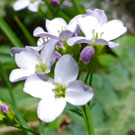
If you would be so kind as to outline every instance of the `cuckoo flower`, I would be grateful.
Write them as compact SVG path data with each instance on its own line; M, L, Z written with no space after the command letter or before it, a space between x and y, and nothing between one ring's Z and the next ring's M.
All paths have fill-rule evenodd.
M94 44L107 45L112 48L117 46L120 44L112 42L112 40L113 40L125 33L127 30L127 29L120 20L115 19L110 21L107 21L107 19L106 15L103 10L95 9L94 11L90 10L87 10L85 15L79 18L78 23L81 30L84 33L85 37L75 37L71 38L66 42L71 46L78 43L87 43Z
M27 7L30 11L35 12L39 11L38 10L39 5L45 3L41 0L16 0L16 1L13 6L14 10L17 11L21 10Z
M36 73L40 73L44 74L50 72L51 66L55 61L56 58L55 53L55 46L56 44L52 41L54 40L50 40L45 46L40 53L36 50L31 49L33 48L28 48L22 49L20 52L16 53L15 54L15 58L16 64L17 64L19 68L18 69L14 69L11 73L9 78L11 82L15 82L17 81L26 79L29 76Z
M48 20L47 18L46 22L46 26L47 32L46 32L40 27L38 27L34 30L33 35L37 37L46 38L52 38L59 39L61 41L65 40L73 36L75 32L76 33L78 31L78 27L77 20L83 15L79 15L75 17L69 22L69 24L67 24L67 22L62 18L56 18L52 20Z
M56 119L63 111L66 105L66 102L76 106L81 106L89 102L93 97L93 91L91 87L86 85L80 80L76 80L78 75L79 69L78 65L72 57L73 56L66 54L68 55L63 55L58 61L56 64L54 72L54 79L49 78L41 75L35 75L28 77L28 78L25 83L24 87L24 91L29 94L35 97L40 98L41 98L41 100L39 104L37 114L38 112L38 117L42 120L46 122L50 122Z

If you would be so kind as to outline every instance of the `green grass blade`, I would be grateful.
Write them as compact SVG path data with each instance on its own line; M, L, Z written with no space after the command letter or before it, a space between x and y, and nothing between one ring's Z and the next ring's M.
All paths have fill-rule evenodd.
M17 47L21 47L24 45L22 43L16 35L12 30L10 27L2 17L0 15L0 27L1 29L9 39L13 45L13 46Z
M30 45L36 46L36 42L32 35L30 33L24 25L16 15L14 18L16 21L18 25L24 34Z

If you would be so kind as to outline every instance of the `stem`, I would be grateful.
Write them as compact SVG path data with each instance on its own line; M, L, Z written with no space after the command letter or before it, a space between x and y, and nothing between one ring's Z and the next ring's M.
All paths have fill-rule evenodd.
M89 135L94 135L95 134L94 131L93 121L92 118L89 105L87 103L86 105L82 107L83 112L85 116L84 117L85 120L87 125Z

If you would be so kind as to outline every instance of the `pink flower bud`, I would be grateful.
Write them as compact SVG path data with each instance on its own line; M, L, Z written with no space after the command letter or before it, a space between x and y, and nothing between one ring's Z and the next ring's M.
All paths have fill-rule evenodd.
M90 46L86 46L81 52L80 54L80 58L83 62L87 64L91 59L94 55L95 53L95 52L94 48Z
M8 106L4 104L0 104L0 109L1 107L2 112L7 113L8 111Z
M59 3L59 1L57 0L51 0L51 4L54 5L58 5Z
M57 59L61 58L62 55L60 55L62 54L57 51L55 51L56 58L59 58Z

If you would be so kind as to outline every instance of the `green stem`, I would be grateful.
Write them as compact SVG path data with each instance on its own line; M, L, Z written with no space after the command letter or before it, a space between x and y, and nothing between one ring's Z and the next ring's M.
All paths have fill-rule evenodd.
M94 135L95 134L94 131L93 121L92 118L89 105L87 103L86 105L82 107L83 112L85 116L84 117L85 120L87 125L89 135Z

